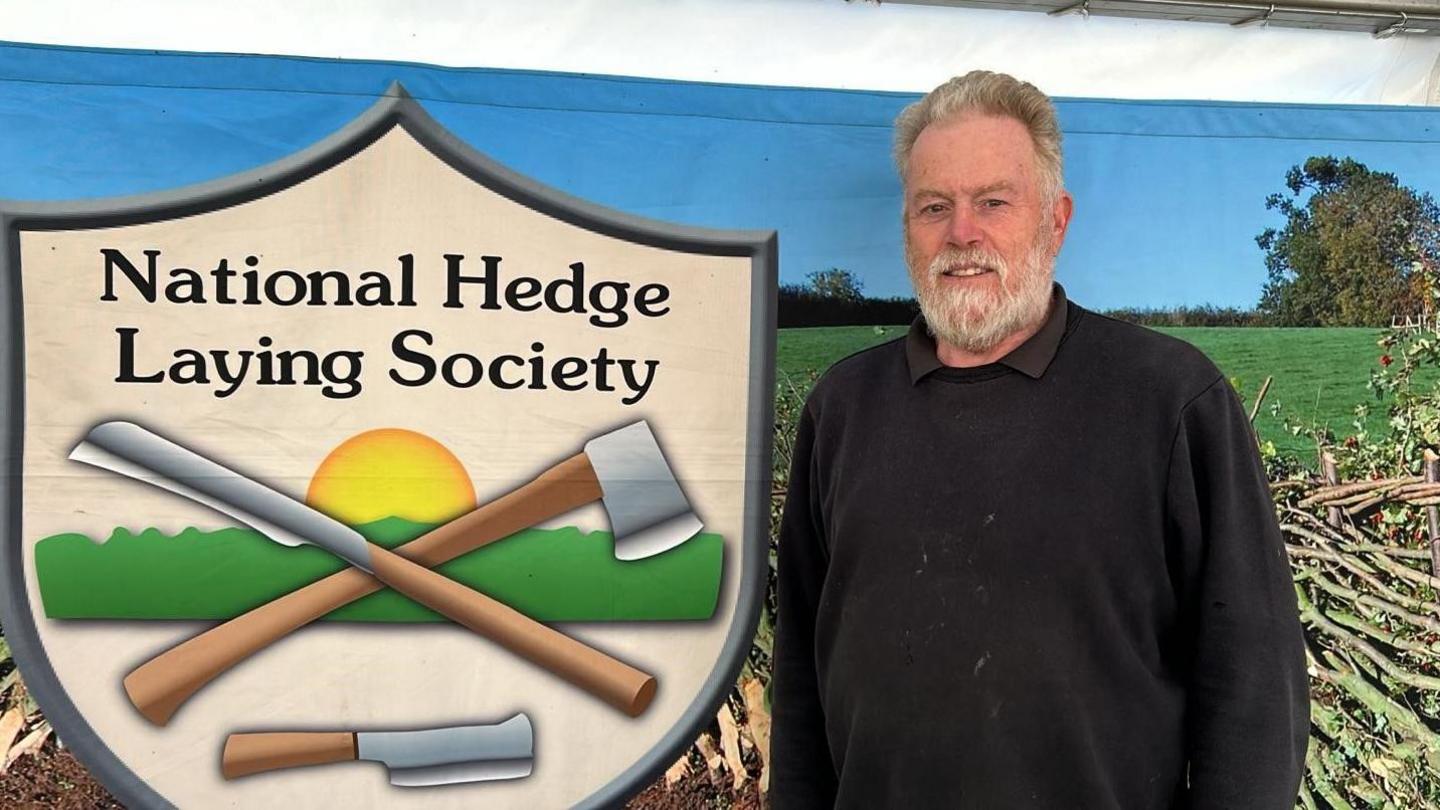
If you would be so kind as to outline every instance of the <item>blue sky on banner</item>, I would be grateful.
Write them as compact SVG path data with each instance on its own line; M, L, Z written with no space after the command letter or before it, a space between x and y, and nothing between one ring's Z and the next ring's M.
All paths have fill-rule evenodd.
M838 265L858 274L870 295L908 295L899 239L899 185L889 159L890 121L915 94L736 85L346 60L0 45L0 198L52 200L134 194L198 182L263 165L314 143L361 113L392 80L400 80L441 123L475 147L511 168L583 198L642 216L719 228L772 228L780 231L782 283L800 282L808 272ZM1093 308L1211 303L1249 307L1257 301L1265 270L1253 236L1280 219L1264 208L1265 195L1281 190L1286 169L1312 155L1345 155L1398 175L1403 183L1440 196L1440 108L1348 106L1058 98L1066 142L1067 180L1078 209L1056 274L1077 301Z

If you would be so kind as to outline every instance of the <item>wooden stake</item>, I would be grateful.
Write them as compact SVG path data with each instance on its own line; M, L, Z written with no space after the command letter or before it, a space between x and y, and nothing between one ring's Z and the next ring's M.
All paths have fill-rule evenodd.
M1267 375L1258 392L1249 414L1249 421L1253 423L1271 384L1273 377Z
M1328 485L1335 486L1339 484L1337 465L1334 458L1329 452L1322 449L1320 455L1322 473ZM1336 506L1330 506L1327 511L1327 522L1332 526L1338 528L1342 527L1342 510Z
M1432 567L1432 575L1440 576L1440 507L1431 505L1426 508ZM1440 456L1428 447L1424 452L1424 472L1426 481L1430 483L1440 482Z

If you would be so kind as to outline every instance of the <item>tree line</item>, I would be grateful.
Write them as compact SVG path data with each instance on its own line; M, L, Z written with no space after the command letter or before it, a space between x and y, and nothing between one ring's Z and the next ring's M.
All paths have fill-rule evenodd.
M791 284L780 285L777 320L779 328L862 325L890 325L909 324L918 314L918 305L914 299L905 297L871 298L863 295L863 283L850 271L834 267L808 273L805 285Z
M779 294L778 327L783 328L830 326L876 325L888 326L909 324L919 313L915 299L906 297L870 298L863 295L863 283L851 272L838 268L809 273L805 284L780 285ZM1163 308L1122 308L1105 310L1100 314L1147 326L1254 326L1266 324L1265 317L1256 310L1206 305Z

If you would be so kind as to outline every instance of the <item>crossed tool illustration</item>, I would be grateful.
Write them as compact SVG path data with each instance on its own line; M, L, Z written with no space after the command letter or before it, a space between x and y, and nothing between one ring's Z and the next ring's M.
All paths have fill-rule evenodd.
M131 422L108 422L94 427L71 453L70 458L166 489L233 517L285 546L306 543L323 547L348 561L352 566L196 635L139 666L124 679L124 690L140 713L156 725L165 725L184 702L220 674L293 631L353 601L388 586L582 688L630 716L640 715L656 693L656 678L530 618L493 599L429 569L451 559L598 499L609 515L617 559L634 560L661 553L691 538L701 527L647 423L640 421L590 439L583 450L501 497L392 551L368 542L359 533L297 501Z

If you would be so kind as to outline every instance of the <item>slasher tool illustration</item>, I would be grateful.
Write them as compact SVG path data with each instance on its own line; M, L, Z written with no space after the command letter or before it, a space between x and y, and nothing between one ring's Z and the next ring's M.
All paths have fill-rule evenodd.
M163 725L184 700L223 671L290 632L355 599L388 586L568 680L634 717L644 711L654 696L655 678L428 569L528 526L597 499L603 501L616 537L616 557L632 560L663 552L694 535L701 527L643 421L592 439L581 453L561 463L528 484L405 545L396 553L370 543L354 530L294 500L132 423L110 422L94 427L70 455L73 459L140 480L191 499L237 519L282 544L312 543L339 555L355 566L316 582L192 638L136 669L124 681L126 692L144 716Z
M265 732L235 733L228 736L222 754L222 773L227 780L279 769L363 760L381 762L387 766L391 785L417 787L522 778L531 774L534 754L533 731L529 717L522 712L500 724L461 726L409 731Z

